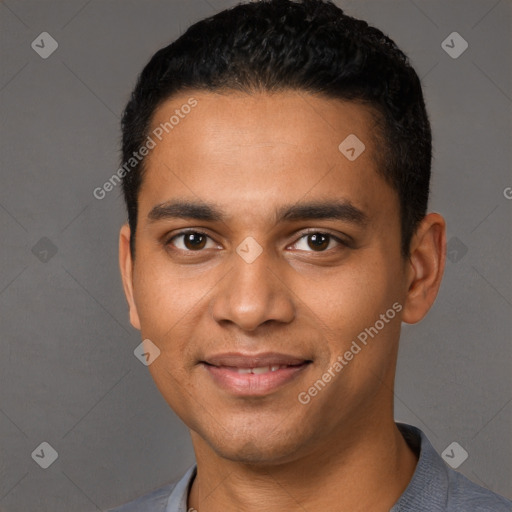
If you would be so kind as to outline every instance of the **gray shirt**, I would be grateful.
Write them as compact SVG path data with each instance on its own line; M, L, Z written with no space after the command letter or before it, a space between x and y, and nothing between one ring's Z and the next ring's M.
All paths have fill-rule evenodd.
M412 478L407 488L389 512L512 512L512 501L498 495L474 483L448 466L435 450L423 432L418 428L401 423L396 424L409 445L420 456ZM196 474L196 467L194 464L176 484L169 484L120 507L111 510L110 512L187 512L187 499L190 486Z

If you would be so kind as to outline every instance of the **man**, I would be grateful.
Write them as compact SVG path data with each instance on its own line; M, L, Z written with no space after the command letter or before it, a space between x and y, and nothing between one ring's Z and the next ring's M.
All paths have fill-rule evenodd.
M176 512L275 511L510 511L512 502L476 485L446 465L420 429L393 421L393 388L401 322L416 323L426 315L438 292L445 264L445 221L439 213L427 213L431 157L431 134L419 80L403 53L380 31L350 17L326 0L272 0L243 4L195 24L174 43L156 53L141 74L123 118L123 187L129 218L120 233L120 264L132 325L141 331L150 372L165 399L189 428L197 462L178 483L165 486L115 510Z

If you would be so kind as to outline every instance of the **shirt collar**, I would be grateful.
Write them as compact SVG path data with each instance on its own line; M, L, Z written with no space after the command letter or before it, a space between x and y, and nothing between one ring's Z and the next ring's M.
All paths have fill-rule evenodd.
M189 491L197 472L197 465L192 465L175 486L169 497L166 507L165 512L188 512L187 503Z
M428 510L432 512L440 512L445 511L448 498L448 475L446 465L426 436L419 428L402 423L396 423L407 443L419 456L414 473L406 489L389 512L397 512L409 510Z

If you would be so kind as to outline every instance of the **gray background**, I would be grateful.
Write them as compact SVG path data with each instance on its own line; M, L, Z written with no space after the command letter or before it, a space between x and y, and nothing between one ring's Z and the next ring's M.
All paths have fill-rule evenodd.
M140 336L130 325L117 264L118 230L125 217L119 186L103 200L94 199L92 190L101 185L118 169L119 118L138 73L156 50L178 36L189 24L237 2L214 0L163 1L119 0L30 1L10 0L0 3L1 64L0 91L1 108L0 257L0 510L10 512L82 512L106 509L178 477L194 462L188 433L157 391L146 368L132 355ZM339 1L349 14L364 18L390 35L409 55L423 81L434 134L435 151L431 210L441 212L447 220L449 258L439 298L426 319L414 326L404 325L397 376L395 419L422 427L439 453L456 440L470 455L458 470L477 482L512 499L511 309L510 228L511 201L505 197L505 189L511 186L511 2L506 0L452 1L378 1ZM458 31L470 46L457 60L449 56L440 45L451 32ZM60 46L48 59L42 59L30 46L43 31L49 32ZM30 455L45 440L59 453L56 461L44 471Z

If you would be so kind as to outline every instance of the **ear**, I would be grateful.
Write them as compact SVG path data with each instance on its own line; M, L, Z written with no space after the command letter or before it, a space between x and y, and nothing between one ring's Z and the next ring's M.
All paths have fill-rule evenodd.
M121 227L119 241L119 263L125 295L129 306L130 322L133 327L140 330L140 322L134 298L133 289L133 262L130 250L130 229L128 224L125 224Z
M444 271L446 254L446 224L444 218L436 213L430 213L425 216L418 227L411 241L410 256L407 266L407 288L402 321L411 324L416 323L424 317L432 305L438 293Z

